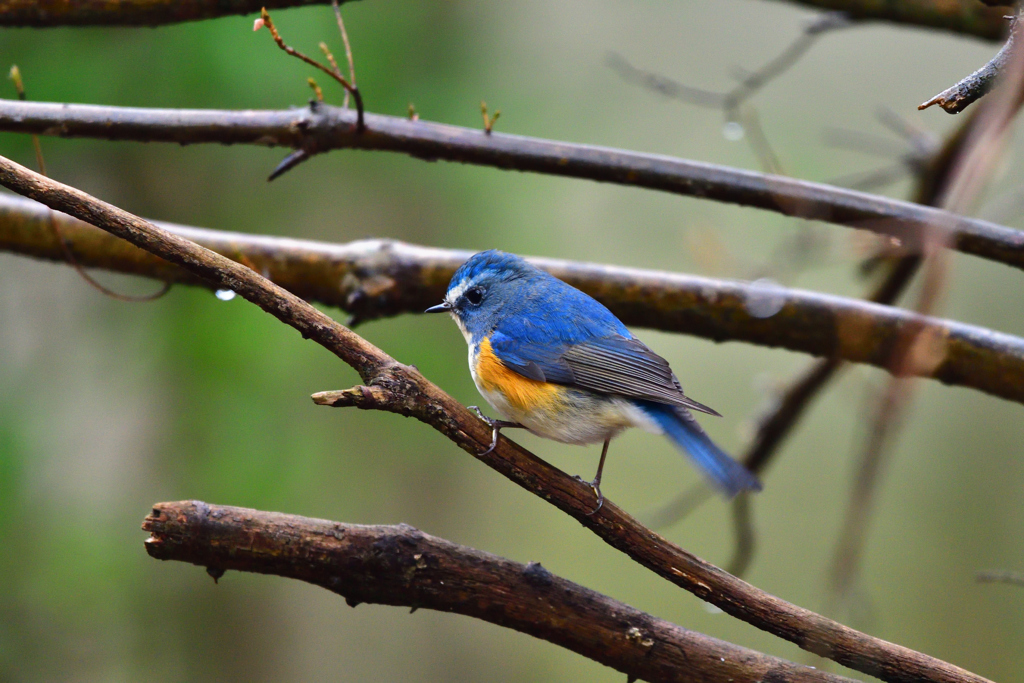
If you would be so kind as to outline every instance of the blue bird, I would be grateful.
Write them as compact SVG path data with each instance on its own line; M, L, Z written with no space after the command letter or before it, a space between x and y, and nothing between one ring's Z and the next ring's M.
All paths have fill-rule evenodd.
M715 445L692 416L691 410L718 416L717 412L685 395L668 362L639 341L608 309L593 298L514 255L490 249L474 255L453 274L444 301L425 312L449 312L468 342L470 371L480 393L505 420L492 420L475 410L494 430L489 452L496 446L500 428L522 427L539 436L566 443L583 445L604 442L596 477L589 483L598 499L597 511L603 504L600 482L610 440L625 428L634 427L663 434L687 454L713 484L730 497L742 491L762 488L755 476Z

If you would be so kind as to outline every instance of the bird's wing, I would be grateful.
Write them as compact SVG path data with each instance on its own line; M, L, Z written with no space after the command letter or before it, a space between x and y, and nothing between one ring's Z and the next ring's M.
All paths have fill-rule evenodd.
M615 334L578 341L567 341L563 339L531 340L495 332L490 339L493 352L505 366L530 379L555 383L601 393L651 401L683 407L718 416L716 411L685 396L667 361L652 351L639 340Z

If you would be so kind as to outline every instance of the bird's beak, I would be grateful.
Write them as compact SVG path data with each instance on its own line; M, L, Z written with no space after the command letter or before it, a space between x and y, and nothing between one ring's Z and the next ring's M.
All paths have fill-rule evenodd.
M446 301L439 304L431 307L425 310L424 313L438 313L451 311L452 305Z

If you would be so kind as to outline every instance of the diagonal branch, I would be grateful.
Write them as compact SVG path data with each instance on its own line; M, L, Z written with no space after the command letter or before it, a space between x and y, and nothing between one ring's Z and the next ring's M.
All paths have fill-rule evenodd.
M338 356L357 371L368 386L347 391L339 404L393 412L419 419L448 437L452 442L520 486L554 505L636 562L735 617L843 665L890 682L982 683L987 680L953 665L857 631L771 595L727 573L679 547L643 526L609 500L594 514L591 487L553 467L515 443L501 437L496 448L483 452L490 442L491 428L414 369L399 362L301 299L245 267L78 190L48 179L0 156L0 184L55 209L91 223L224 288L232 290Z
M409 526L364 526L192 501L156 504L142 528L152 534L146 541L147 552L156 559L188 562L206 567L217 578L226 570L254 572L302 580L341 595L352 607L365 603L431 609L471 616L549 641L635 678L653 682L686 680L701 683L754 683L758 681L790 681L794 683L852 683L850 679L773 657L677 626L550 573L538 563L521 564L423 533Z
M1024 403L1024 339L949 320L921 317L901 309L802 290L780 288L770 291L780 308L775 315L763 319L750 314L750 308L766 295L757 285L680 274L534 257L533 262L603 302L626 324L694 335L721 342L729 339L885 367L902 331L912 324L923 324L941 353L934 366L914 368L923 376ZM300 297L345 309L357 322L408 312L418 313L441 300L454 271L471 252L418 246L390 240L364 240L343 245L200 229L160 223L161 227L243 264ZM178 283L221 288L189 272L71 218L55 214L80 264ZM45 228L50 212L22 199L0 195L0 249L63 262L64 254Z
M26 102L0 100L0 131L149 142L252 144L308 150L357 149L399 152L427 160L445 160L633 186L764 209L791 216L834 223L894 236L912 251L919 249L921 234L934 224L948 225L953 235L951 246L963 252L1024 269L1024 233L1011 228L897 200L822 184L671 157L512 135L380 115L365 114L367 132L357 132L355 112L315 102L307 108L279 111L174 110Z

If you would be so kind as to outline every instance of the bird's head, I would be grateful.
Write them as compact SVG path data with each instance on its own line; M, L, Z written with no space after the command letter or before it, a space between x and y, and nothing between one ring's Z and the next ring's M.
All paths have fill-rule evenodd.
M468 340L472 343L478 336L488 334L494 327L500 315L508 314L523 301L524 295L533 283L548 276L518 256L495 250L487 250L474 255L458 268L451 280L443 302L426 310L427 313L446 312L451 314Z

